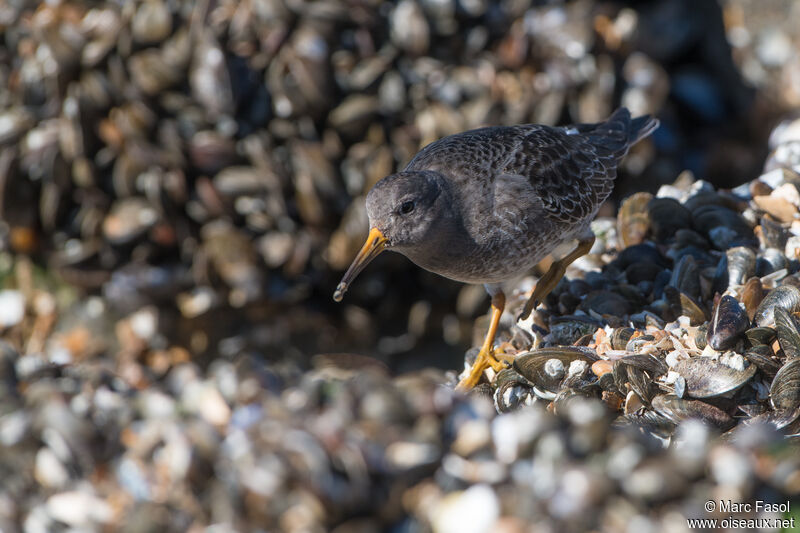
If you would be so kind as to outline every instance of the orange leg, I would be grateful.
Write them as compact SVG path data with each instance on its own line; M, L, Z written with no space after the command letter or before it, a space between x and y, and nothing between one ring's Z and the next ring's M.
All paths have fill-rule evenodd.
M595 241L594 235L579 240L577 247L569 254L563 258L554 262L545 274L539 279L533 293L526 303L521 314L519 315L518 320L525 320L530 314L547 296L556 286L564 275L568 266L578 258L588 253Z
M505 306L505 295L498 291L492 298L491 309L492 307L492 314L490 322L490 326L481 349L468 375L460 381L456 388L459 391L466 391L476 386L483 374L484 370L490 367L498 372L507 366L505 363L498 360L494 354L493 344L503 310Z

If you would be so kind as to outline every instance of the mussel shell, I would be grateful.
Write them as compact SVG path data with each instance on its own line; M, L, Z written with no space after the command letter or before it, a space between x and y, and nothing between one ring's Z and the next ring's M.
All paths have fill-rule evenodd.
M708 248L708 240L697 232L691 229L680 229L675 232L674 238L673 249L678 250L689 247L700 249L704 249Z
M492 385L484 381L477 384L469 393L472 396L482 397L492 399L494 392Z
M685 293L679 291L670 285L664 288L664 293L673 311L678 315L688 316L691 326L696 326L701 324L706 321L706 317L705 313L695 301Z
M715 191L710 188L703 187L698 190L691 193L689 197L684 199L682 203L686 209L693 213L703 207L724 207L725 203L724 198L722 197ZM705 228L709 226L701 226Z
M695 343L698 349L703 350L707 346L708 342L708 323L705 323L698 326L695 331L694 337Z
M651 244L639 244L625 247L610 264L615 266L621 271L623 271L632 265L639 263L649 263L657 265L663 268L667 268L670 264L670 260L663 256L659 250Z
M783 249L785 246L788 239L787 231L778 223L773 221L766 217L760 218L759 240L763 249L774 248Z
M627 327L620 328L615 328L612 332L610 339L611 346L615 350L624 350L635 331L633 328Z
M787 267L787 261L783 251L772 248L770 248L760 253L757 259L756 275L762 277Z
M691 213L683 205L673 198L662 197L652 198L647 205L647 209L650 221L650 229L654 236L659 242L670 238L680 229L690 228L691 224Z
M753 346L764 345L769 345L776 339L776 333L775 329L768 327L755 327L746 331L745 334L747 338Z
M637 352L645 345L654 341L655 341L655 337L651 335L642 335L642 336L631 338L625 346L625 350L631 352Z
M762 283L759 278L754 277L749 279L742 289L741 296L741 300L746 309L748 317L751 321L753 320L757 309L761 303L765 295Z
M618 392L613 376L613 373L609 372L602 375L598 378L597 383L602 390L610 392Z
M626 279L630 284L637 284L643 281L653 281L664 268L654 263L646 262L630 264L624 271Z
M616 387L620 391L626 390L626 382L631 388L647 404L658 391L654 381L659 376L667 372L668 367L661 359L649 354L637 354L618 359L614 364L613 374Z
M757 367L751 363L743 370L737 370L710 358L699 356L679 361L673 369L686 379L686 395L693 398L708 398L718 396L739 388L752 378L756 371Z
M753 402L751 403L738 403L738 408L750 418L760 415L767 411L768 408L765 404L757 402Z
M630 196L623 201L618 212L617 221L618 233L625 248L639 244L643 241L649 230L650 226L650 221L647 209L648 204L654 196L650 193L644 192L639 192Z
M761 372L768 377L773 376L777 373L780 368L780 364L772 356L772 352L771 348L765 345L757 345L745 351L743 355L749 362L758 367Z
M734 297L726 295L721 298L715 307L708 329L707 336L708 342L714 350L722 351L733 346L741 335L746 331L750 324L750 322L745 312Z
M716 228L723 227L730 230L742 239L748 239L753 237L752 230L745 220L736 212L721 205L704 203L691 210L692 212L692 224L694 229L703 235L709 238L712 243L715 243L711 236Z
M742 285L755 274L756 264L756 255L751 249L741 246L728 249L726 252L728 280L728 287Z
M653 355L649 354L635 354L618 359L615 363L615 367L618 364L625 365L644 370L651 373L655 377L659 376L668 371L668 368L664 361Z
M774 325L774 313L776 306L791 312L797 311L800 307L800 289L791 285L782 285L773 289L766 295L757 309L754 318L757 325L762 327Z
M572 346L574 347L545 347L519 355L514 359L512 367L524 378L531 382L536 388L552 393L558 392L560 380L554 380L545 372L545 365L549 359L557 359L563 362L565 368L569 368L571 361L580 360L590 364L599 359L592 349Z
M676 424L668 418L652 410L644 410L644 411L633 413L629 413L619 417L612 423L612 427L621 428L633 427L638 429L649 436L654 436L666 440L672 437L675 430Z
M779 285L782 286L788 285L796 287L800 290L800 273L796 273L783 277L780 281Z
M774 426L777 429L784 429L800 418L800 409L790 410L771 410L744 420L741 426L748 426L760 424L766 424Z
M561 415L567 412L567 407L571 401L577 399L595 398L599 396L593 393L592 388L564 388L558 392L558 393L553 401L554 412L559 415Z
M693 298L698 298L700 294L700 283L699 270L696 260L690 255L684 255L677 263L674 268L668 285Z
M794 411L800 407L800 359L791 359L781 367L773 379L770 389L770 400L773 407L776 411L781 410L789 410Z
M595 290L584 296L579 308L587 313L591 311L601 315L610 315L616 317L621 317L630 313L632 309L631 302L618 291L600 290Z
M507 368L500 371L496 377L494 382L495 388L493 396L494 403L497 410L502 413L515 410L527 403L532 393L532 384L512 368Z
M719 408L698 400L692 400L682 399L672 395L659 395L652 399L652 406L655 411L676 424L684 420L691 419L698 419L723 431L733 426L735 422L733 418Z
M550 333L546 336L546 340L550 343L558 345L572 345L579 339L587 334L594 333L598 327L602 327L602 323L588 316L576 315L569 315L571 316L558 317L551 319L549 325Z
M800 329L794 318L786 311L778 307L774 311L775 328L776 330L778 341L784 353L788 359L794 359L800 357Z

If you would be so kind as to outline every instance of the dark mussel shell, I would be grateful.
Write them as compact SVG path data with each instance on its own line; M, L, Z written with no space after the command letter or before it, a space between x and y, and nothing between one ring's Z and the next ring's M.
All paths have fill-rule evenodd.
M739 388L753 377L757 369L755 365L749 364L742 370L738 370L720 362L716 361L709 357L699 356L679 361L674 368L686 381L686 395L693 398L708 398L718 396Z
M773 221L766 217L762 217L759 224L757 234L761 247L765 249L774 248L783 249L787 243L788 237L787 231L778 223Z
M745 220L736 212L721 205L703 203L692 210L692 224L694 229L708 238L712 243L719 247L721 243L715 243L715 239L712 238L713 230L720 227L727 228L741 239L750 239L754 236L752 230Z
M698 326L695 331L694 338L695 343L698 349L704 350L708 343L708 334L709 324L705 323Z
M672 309L676 316L684 315L688 317L692 326L697 326L705 322L707 318L705 312L693 299L683 292L680 292L672 286L668 286L664 288L664 293Z
M769 346L776 338L776 332L774 328L768 327L755 327L746 331L745 335L752 346L766 345Z
M800 330L796 321L790 313L780 308L776 308L774 311L775 329L777 334L778 341L787 359L794 359L800 357Z
M800 289L791 285L781 285L771 290L763 299L756 311L754 319L756 324L762 327L774 325L774 312L776 308L781 308L790 312L794 312L800 309Z
M707 341L714 350L721 351L731 348L748 328L750 323L745 311L734 297L727 295L721 297L714 309L707 333Z
M672 198L664 198L658 197L651 199L647 205L647 210L650 221L650 229L655 238L660 241L671 238L679 230L691 227L691 213L679 202Z
M545 339L549 343L557 345L572 345L582 337L593 333L604 324L588 316L578 315L570 315L568 316L551 318L549 325L549 332Z
M625 383L629 384L631 389L645 402L649 403L653 397L658 393L658 389L654 382L657 377L665 373L669 367L660 359L650 354L636 354L619 359L614 364L613 374L615 383L618 390L622 391L626 390Z
M545 347L526 353L518 355L513 361L513 369L539 389L553 393L558 391L563 375L555 379L546 369L547 362L552 359L561 361L565 370L569 368L572 361L581 360L590 364L598 359L596 353L590 348L574 347Z
M673 269L668 286L672 287L694 299L699 298L701 289L700 284L699 268L695 259L690 255L684 255L677 263Z
M646 410L640 412L628 414L618 417L612 424L613 427L622 428L635 428L649 436L655 436L661 439L668 440L673 434L677 425L672 420L652 410Z
M757 264L756 275L762 277L787 267L787 261L785 255L781 250L770 248L760 253L757 259Z
M691 419L698 419L723 431L728 429L734 425L735 421L732 417L720 409L707 403L697 400L692 400L682 399L672 395L659 395L652 399L652 405L654 410L671 421L677 424L684 420Z
M498 412L509 412L517 409L529 401L532 394L532 384L522 376L514 368L507 368L500 371L496 377L494 382L495 388L493 396L495 406Z
M770 400L775 411L788 410L793 411L800 408L800 359L793 359L784 364L778 371L773 379L770 389Z
M773 410L767 411L747 419L742 422L742 427L762 424L765 425L770 425L780 430L786 428L796 422L800 417L800 408L793 410Z
M745 351L743 356L751 363L758 367L758 368L765 376L770 377L774 376L780 368L781 364L773 355L772 349L766 345L756 345Z
M620 328L614 328L610 337L610 344L614 350L624 350L635 331L633 328L627 327L622 327Z
M748 318L752 321L754 320L755 314L765 295L765 292L762 284L759 278L753 277L746 282L741 293L741 300L744 305L747 312Z
M746 247L740 246L726 250L728 281L728 287L742 285L755 274L756 266L756 255L754 251Z

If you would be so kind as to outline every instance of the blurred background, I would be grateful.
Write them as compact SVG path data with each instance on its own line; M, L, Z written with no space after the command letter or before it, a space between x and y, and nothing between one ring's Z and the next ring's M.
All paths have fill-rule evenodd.
M377 180L402 168L420 148L442 136L489 124L599 122L619 106L658 116L662 126L628 155L602 216L613 216L624 197L695 176L725 190L755 179L777 161L796 161L800 99L800 2L793 0L538 1L534 0L71 0L0 0L0 532L121 531L125 533L271 531L355 533L449 531L687 531L685 519L703 515L702 501L793 502L780 516L798 518L798 449L769 425L743 427L736 440L713 440L714 430L692 420L675 429L673 445L666 449L656 416L653 433L615 428L602 404L584 402L554 417L535 407L500 416L484 397L453 394L445 372L421 368L462 369L465 351L484 333L488 300L482 287L462 285L427 273L398 254L382 254L357 280L340 305L333 302L332 291L367 235L364 195ZM785 120L785 143L776 149L769 132ZM773 189L763 181L754 184L761 198ZM795 184L793 171L782 169L778 177ZM770 396L763 382L757 398Z
M779 118L800 107L799 5L791 0L560 1L410 0L240 0L52 1L7 0L0 5L0 275L4 288L5 337L20 345L38 328L35 339L58 332L72 358L102 351L114 353L138 335L141 351L200 362L248 351L270 360L289 357L305 365L314 354L348 352L372 355L397 372L427 365L455 368L472 342L472 322L488 305L482 287L466 287L424 272L397 254L383 254L358 280L341 305L331 301L332 290L367 235L364 195L378 179L402 168L422 146L445 135L485 125L528 123L598 122L619 106L659 116L663 126L628 157L605 214L612 214L620 199L637 190L654 191L686 169L720 187L732 187L757 176L767 154L767 135ZM45 303L34 304L37 288L46 288Z

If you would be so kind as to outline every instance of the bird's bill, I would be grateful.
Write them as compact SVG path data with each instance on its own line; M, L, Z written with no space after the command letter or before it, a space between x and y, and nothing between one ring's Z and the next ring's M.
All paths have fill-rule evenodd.
M350 284L365 267L378 255L383 251L388 240L379 229L372 227L370 231L365 243L353 261L335 290L333 297L336 302L341 301Z

